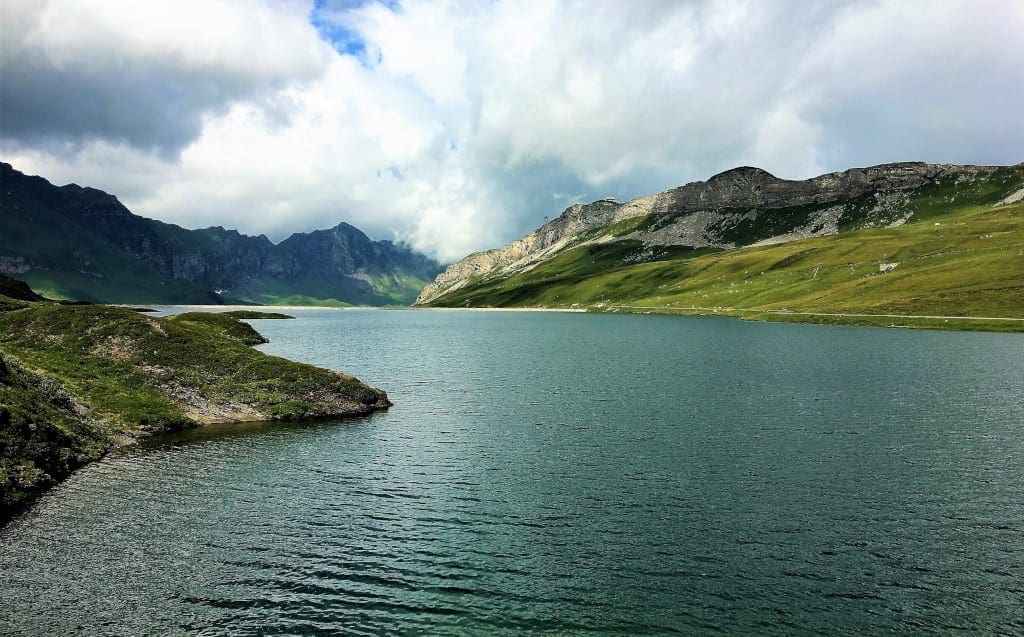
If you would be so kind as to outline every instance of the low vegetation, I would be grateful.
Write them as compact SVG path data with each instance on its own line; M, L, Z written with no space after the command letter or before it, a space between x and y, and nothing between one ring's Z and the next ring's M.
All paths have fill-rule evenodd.
M221 335L238 341L245 345L251 346L265 343L269 341L256 331L252 326L226 314L221 313L189 312L168 317L177 324L191 324L211 328Z
M282 420L366 414L389 405L385 394L347 375L265 354L249 346L266 341L255 329L231 315L193 312L165 318L148 317L131 309L99 305L65 305L49 302L27 302L0 313L0 505L8 513L30 495L105 452L116 440L210 422L278 419ZM256 312L242 312L246 318L285 318Z
M232 311L222 312L219 314L240 320L259 319L271 319L275 320L294 319L295 317L287 314L272 312L267 312L248 310L236 310Z
M8 277L4 275L0 274L0 296L6 297L7 300L23 301L32 302L45 300L42 296L33 291L25 282Z
M81 405L77 404L59 384L23 369L20 365L0 354L0 523L27 501L30 496L49 486L78 467L101 456L111 446L111 435L107 428L86 416Z

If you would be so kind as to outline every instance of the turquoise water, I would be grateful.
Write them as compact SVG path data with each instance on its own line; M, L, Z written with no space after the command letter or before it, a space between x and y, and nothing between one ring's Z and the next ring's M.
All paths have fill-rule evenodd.
M589 634L661 634L1024 633L1024 340L1021 336L771 324L683 317L423 311L307 311L294 321L253 321L272 342L263 350L347 371L387 390L395 405L387 414L338 423L214 427L118 452L74 475L0 532L0 632L16 634Z

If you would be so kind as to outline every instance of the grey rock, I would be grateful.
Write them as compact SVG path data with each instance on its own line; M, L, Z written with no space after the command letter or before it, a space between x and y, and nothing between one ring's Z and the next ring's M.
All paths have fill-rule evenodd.
M676 246L729 248L760 243L777 243L836 233L849 202L870 198L863 225L900 225L910 217L902 207L908 192L944 177L969 178L993 171L1000 167L905 162L851 169L799 181L780 179L761 169L747 166L727 170L704 181L694 182L650 196L621 203L606 199L584 205L576 204L565 209L560 216L507 246L470 255L450 266L422 291L415 304L427 304L476 280L501 278L529 269L573 245L630 238L642 242L646 251L661 246ZM623 237L610 237L599 232L602 227L636 217L649 217L645 224ZM746 237L740 230L758 224L769 235ZM805 213L791 221L779 213L805 207Z

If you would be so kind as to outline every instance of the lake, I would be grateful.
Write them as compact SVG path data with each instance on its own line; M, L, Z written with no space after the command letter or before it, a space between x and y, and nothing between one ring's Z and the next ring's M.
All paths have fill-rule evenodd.
M1024 634L1024 336L759 323L713 318L552 313L358 310L297 310L298 321L252 321L271 341L263 351L349 372L387 391L396 405L388 412L341 422L216 426L123 449L73 475L0 532L0 632L11 634L558 634L820 634L910 632Z

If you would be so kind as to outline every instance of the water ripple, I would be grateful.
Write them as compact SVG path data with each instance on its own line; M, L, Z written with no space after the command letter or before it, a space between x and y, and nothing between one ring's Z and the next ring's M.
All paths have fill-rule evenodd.
M1019 336L752 325L734 321L578 315L302 311L299 320L264 326L274 353L346 370L388 389L396 407L363 420L334 423L248 425L206 429L119 452L81 471L0 532L0 632L19 634L531 634L685 634L1024 633L1024 437L1024 347Z

